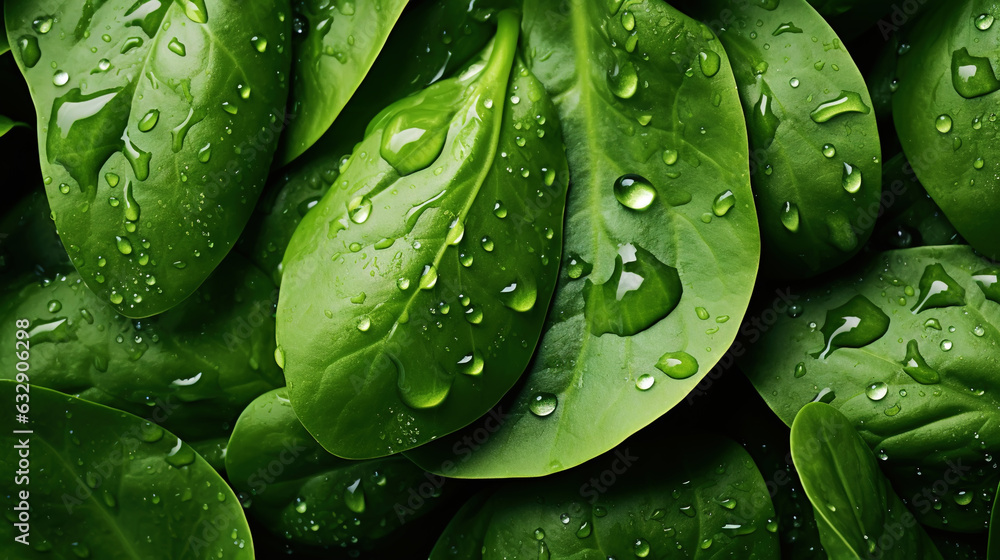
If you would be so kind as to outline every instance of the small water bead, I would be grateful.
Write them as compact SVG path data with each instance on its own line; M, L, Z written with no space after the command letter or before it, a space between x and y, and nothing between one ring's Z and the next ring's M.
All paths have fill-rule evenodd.
M495 247L494 241L488 236L484 236L481 240L481 244L484 250L488 252L492 252Z
M267 50L267 42L266 38L256 35L251 37L250 41L253 46L258 52L263 53Z
M69 75L66 71L58 70L54 75L52 80L54 85L59 86L63 86L67 84L69 80Z
M677 150L671 149L664 149L662 156L663 162L668 165L674 165L678 160L679 155Z
M116 236L115 238L117 247L120 253L124 255L128 255L133 252L133 248L131 243L129 239L125 237Z
M178 55L182 57L186 56L186 46L182 43L175 37L170 40L168 44L168 49Z
M792 88L796 88L800 86L800 81L796 78L794 77L790 79L789 84Z
M953 347L953 342L949 340L945 339L947 340L943 340L940 344L940 348L944 351L950 351Z
M633 174L626 174L618 178L615 182L613 188L616 199L624 206L633 210L640 211L647 210L655 200L657 196L657 192L649 181L641 176Z
M362 332L366 332L370 329L371 325L371 319L366 314L358 320L357 325L357 329Z
M878 401L883 399L888 394L888 385L883 382L876 382L867 386L866 390L866 394L869 399L873 401Z
M714 51L708 50L699 53L700 68L703 74L707 77L712 77L717 74L721 66L721 58L719 54Z
M150 109L139 121L137 127L142 132L150 132L157 124L160 112L156 109Z
M224 111L232 115L236 115L238 113L238 109L235 105L228 102L223 102L221 106Z
M994 22L994 17L990 14L984 13L977 16L975 20L975 24L976 28L982 31L986 31L991 27Z
M637 378L636 383L636 387L640 390L645 391L649 389L654 385L655 381L655 377L648 373L643 373Z
M207 163L210 161L212 150L211 143L209 143L204 146L198 150L197 155L198 160L202 163Z
M842 187L849 193L854 194L858 192L862 185L862 172L859 168L844 161L843 166Z
M499 199L495 203L493 212L496 217L501 219L505 218L508 214L507 208L504 205Z
M636 69L631 63L626 61L622 66L617 65L609 72L608 77L609 86L613 94L622 99L628 99L634 96L638 88L638 75Z
M956 504L962 506L967 506L971 504L973 499L973 493L966 491L958 491L953 498Z
M545 531L541 528L537 528L534 532L534 536L536 540L544 540L545 536Z
M781 212L781 222L786 229L791 232L797 232L800 224L800 214L797 205L791 202L786 202L783 206Z
M423 290L428 290L432 288L436 285L438 278L438 274L435 265L425 265L417 286Z
M985 334L985 330L981 325L977 325L973 330L973 334L978 337L983 337Z
M935 127L940 133L944 134L950 132L952 128L953 122L951 117L946 114L942 114L937 117L935 121Z
M978 157L973 163L973 167L978 170L980 170L984 167L985 163L984 159L982 157Z
M715 215L719 217L725 216L729 210L733 208L735 204L735 196L731 190L727 190L715 197L712 204L712 210Z
M551 393L541 392L532 397L529 407L534 416L543 417L547 416L553 413L557 407L557 397Z
M69 185L66 183L62 183L58 186L59 190L62 194L68 194L71 190Z
M348 204L348 212L351 221L357 224L361 224L368 220L371 213L373 204L371 200L368 197L362 196L353 198Z
M696 359L688 353L681 351L676 352L667 352L661 356L655 366L670 377L676 379L685 379L697 373L699 365Z
M241 83L236 86L241 99L246 100L250 98L251 92L251 87L247 85Z
M639 538L634 541L633 546L633 552L637 558L644 558L648 556L650 552L650 545L645 539Z
M826 144L822 146L822 152L825 157L829 158L833 158L836 154L836 150L834 145L830 144Z
M841 115L849 113L854 113L869 114L871 110L864 102L859 93L848 91L842 91L837 97L831 100L820 104L810 114L810 118L815 122L819 124L825 123ZM821 62L816 64L819 65L818 70L822 68Z
M806 367L804 362L800 362L795 366L793 374L795 378L800 378L806 375L807 372Z

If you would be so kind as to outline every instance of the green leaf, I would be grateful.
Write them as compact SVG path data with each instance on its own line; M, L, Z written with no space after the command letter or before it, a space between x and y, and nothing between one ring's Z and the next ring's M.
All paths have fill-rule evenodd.
M847 416L871 449L884 459L884 467L897 490L923 524L954 531L980 531L988 519L990 502L981 496L993 493L1000 475L991 458L1000 454L1000 403L998 399L996 346L1000 343L1000 297L995 279L999 271L966 246L916 248L879 254L864 265L818 286L782 294L777 316L769 310L760 316L769 323L747 324L744 333L750 345L741 365L761 395L788 425L802 406L816 400L830 403ZM888 316L888 332L870 329ZM868 336L848 339L865 330ZM946 480L947 485L934 485L935 480Z
M240 241L241 250L272 276L280 284L281 264L285 249L304 213L320 199L333 184L356 143L362 139L368 122L389 104L453 74L486 46L494 30L493 19L498 11L495 6L510 4L511 0L493 0L465 5L446 0L436 0L412 5L406 15L406 24L393 29L380 55L360 86L326 134L270 183Z
M270 279L239 255L232 255L193 296L171 311L147 320L133 321L118 314L87 289L76 272L55 276L5 293L0 303L0 336L15 341L17 319L29 319L32 383L149 418L189 441L227 436L235 418L253 398L281 384L280 373L273 361L274 339L273 307L277 294ZM11 380L17 373L15 352L0 353L0 376Z
M455 463L454 477L537 476L569 468L609 450L683 400L720 359L733 340L746 308L757 270L759 250L758 228L749 183L745 126L725 53L707 28L661 2L637 2L611 13L603 0L570 3L566 12L556 0L525 3L525 51L534 55L528 63L556 100L566 134L572 182L568 204L563 273L540 347L524 380L489 416L454 435L408 455L426 469L438 473L445 462ZM684 293L671 312L673 295L652 286L669 285L669 269L675 269ZM708 77L699 67L701 55L720 63ZM614 303L607 299L616 284Z
M875 116L863 77L838 36L805 0L785 0L775 6L740 0L715 0L699 4L699 13L708 21L724 9L733 15L718 35L730 56L749 130L752 182L760 219L763 251L762 270L780 277L812 277L842 264L859 251L873 230L881 193L880 145Z
M330 126L355 92L372 66L406 5L408 0L300 0L295 3L295 60L293 66L289 122L279 149L280 163L287 163L299 156L317 140Z
M499 16L499 30L491 50L457 78L442 81L385 109L369 126L369 133L345 165L333 189L302 219L286 251L278 313L279 363L283 364L293 406L306 428L328 451L346 458L368 458L403 451L460 428L486 412L518 378L530 358L554 287L559 259L567 172L557 116L541 85L514 57L518 33L516 16L507 11Z
M903 504L879 469L874 456L852 426L852 422L835 408L825 403L809 403L798 412L791 427L791 454L806 493L814 508L824 549L831 560L851 560L861 558L912 559L941 559L941 555L912 515Z
M733 442L715 437L707 437L698 442L683 439L673 445L678 452L669 462L656 452L631 450L627 447L617 449L582 468L551 477L508 483L489 496L474 498L452 521L430 555L430 559L572 558L583 560L603 560L607 558L740 558L767 560L780 558L777 536L773 532L773 511L764 480L747 453Z
M897 72L899 87L893 99L893 118L904 150L922 184L961 234L972 246L989 258L1000 258L1000 238L996 234L994 217L1000 212L1000 160L992 156L1000 147L996 138L997 122L991 118L1000 89L992 61L1000 52L996 46L1000 25L992 25L993 18L1000 15L989 2L966 0L956 3L942 3L930 10L919 20L909 36L909 51L899 57Z
M166 311L190 295L221 262L240 234L261 191L281 127L287 93L285 79L290 57L283 38L291 34L287 3L258 0L236 3L195 0L135 4L130 0L78 2L44 1L7 3L7 32L26 45L15 50L17 62L29 86L37 113L42 170L58 231L86 285L125 316L144 317ZM268 38L268 47L260 52L252 38Z
M91 403L50 390L4 380L0 382L0 398L9 403L21 402L29 409L30 424L16 424L13 410L3 418L4 431L31 430L30 434L6 436L12 446L25 442L30 464L23 482L13 474L18 470L19 453L12 449L0 456L0 467L12 475L3 477L0 490L7 497L3 511L9 521L27 515L27 532L10 521L0 524L0 555L20 559L75 558L130 559L169 558L253 560L254 556L250 531L237 497L222 478L185 443L153 423L123 412ZM30 504L30 512L18 512L16 495ZM13 539L20 534L29 547Z
M12 129L17 127L21 127L28 128L28 125L25 123L14 121L6 116L0 115L0 137L2 137Z
M290 542L339 549L346 546L349 554L365 551L381 550L415 520L433 511L446 498L442 496L458 484L430 475L400 456L363 461L344 460L329 454L306 431L293 413L285 387L262 395L250 404L237 421L226 454L227 474L234 487L252 497L247 513L257 519L275 534ZM271 464L283 465L278 475L268 471ZM427 493L430 487L433 495L425 499L420 493Z

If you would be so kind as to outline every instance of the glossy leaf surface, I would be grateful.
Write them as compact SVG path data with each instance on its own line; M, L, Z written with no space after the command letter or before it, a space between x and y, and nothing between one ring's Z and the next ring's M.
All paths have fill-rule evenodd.
M998 271L964 245L885 252L871 259L866 266L811 289L791 292L788 298L792 305L788 314L781 314L765 333L756 328L747 328L749 349L741 365L761 395L781 418L789 425L800 408L812 401L828 402L847 416L872 450L884 460L884 468L903 499L923 523L951 530L981 531L987 521L1000 472L993 457L1000 453L1000 390L994 373L998 366L997 346L1000 342L1000 297L995 280ZM939 479L951 481L943 488L933 483Z
M282 121L287 93L289 13L287 2L258 0L236 3L211 0L74 2L48 0L10 3L5 7L8 36L16 39L15 56L31 90L37 114L39 147L46 188L60 236L86 285L123 315L145 317L167 310L191 294L217 266L238 238L262 189Z
M375 61L408 1L402 0L294 0L293 7L295 20L293 77L290 98L290 119L278 156L283 164L296 158L314 143L329 127L353 95Z
M273 307L276 295L274 286L265 275L239 255L232 255L194 295L179 306L153 319L134 321L117 314L88 289L75 271L5 292L0 300L0 336L15 341L15 320L23 318L31 321L30 361L33 383L149 418L189 441L227 435L237 415L254 397L281 384L281 375L273 361L274 339ZM0 355L3 378L13 379L17 371L14 351Z
M811 277L843 263L860 250L874 227L881 191L880 147L876 119L864 79L839 37L805 0L785 0L774 5L736 0L716 0L701 4L698 12L705 20L726 9L734 16L718 34L732 62L749 131L752 181L761 225L763 254L762 269L769 275L785 277Z
M547 478L510 483L488 497L473 499L453 520L430 555L430 559L572 558L582 560L604 560L608 558L739 558L759 560L776 560L780 557L777 537L773 532L774 514L763 478L746 452L731 441L710 437L700 444L682 440L676 459L664 465L657 453L620 448L579 469Z
M300 222L285 254L278 322L279 363L283 363L293 406L306 428L329 451L348 458L368 458L402 451L458 429L485 413L522 373L534 346L554 287L560 252L566 166L557 116L542 87L514 57L518 31L516 16L507 11L499 17L499 30L491 50L458 77L438 83L385 109L371 124L365 139L354 151L333 188Z
M330 455L308 433L295 416L287 396L287 389L281 388L264 394L251 403L236 422L226 455L227 473L234 486L248 496L248 514L258 519L275 534L294 542L337 550L344 549L353 557L360 551L378 550L396 537L404 525L434 511L444 492L457 484L431 476L400 456L364 461L350 461ZM268 470L272 463L283 465L280 474L272 475ZM427 493L430 487L433 497L424 499L420 493Z
M611 3L595 0L571 3L565 12L558 1L548 0L525 4L524 43L530 66L557 102L566 136L572 178L560 283L540 347L524 380L485 419L450 437L408 454L423 467L436 473L447 460L457 464L453 477L538 476L572 467L609 450L680 402L714 366L734 338L757 272L759 239L747 167L745 126L725 52L706 27L660 2ZM463 443L485 429L492 433L486 442Z
M992 156L1000 149L995 133L998 125L993 115L1000 88L994 64L1000 50L996 47L1000 25L992 25L993 19L1000 16L993 4L978 0L966 0L958 3L940 2L922 17L908 36L909 51L899 57L897 71L899 87L893 98L893 118L904 150L921 182L961 235L975 248L989 258L1000 259L1000 236L996 235L995 217L1000 213L1000 160Z
M912 515L903 504L879 469L874 456L854 429L850 420L830 405L823 403L810 403L799 411L791 427L791 453L806 493L813 505L824 549L831 560L847 560L873 557L891 559L941 559L941 555Z
M237 498L223 479L194 451L174 435L141 418L33 385L30 389L30 425L16 424L12 413L3 420L4 431L31 429L33 434L12 436L28 442L30 466L25 484L15 483L18 453L7 453L0 457L0 467L13 474L0 482L3 495L20 497L19 491L27 491L30 508L29 546L13 541L18 532L10 521L0 525L0 555L26 560L57 558L146 559L154 558L250 560L254 557L250 531ZM25 391L12 381L0 380L0 397L12 404ZM16 519L18 501L8 498L3 506L6 518Z

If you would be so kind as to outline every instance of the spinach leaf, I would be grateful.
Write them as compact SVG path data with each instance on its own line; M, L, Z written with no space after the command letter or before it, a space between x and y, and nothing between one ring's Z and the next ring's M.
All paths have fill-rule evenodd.
M19 442L27 442L30 464L22 484L12 474L19 470L17 452L4 453L0 459L0 467L12 475L2 478L0 490L5 496L4 512L8 520L26 519L30 526L26 546L13 539L22 532L12 521L0 523L0 555L25 560L56 558L146 559L151 558L229 559L238 560L255 558L249 528L240 504L226 482L186 444L155 424L126 413L35 386L0 380L0 399L13 404L18 395L30 395L30 424L17 424L13 413L3 416L4 431L31 429L32 434L12 436ZM22 491L26 493L31 512L16 511Z
M613 558L750 558L762 560L779 558L779 548L774 529L773 510L763 478L746 452L732 441L707 436L696 442L682 439L671 446L677 452L668 463L655 452L619 448L584 467L551 477L507 484L488 497L476 499L459 513L437 543L429 559L571 558L585 560Z
M514 383L530 358L554 287L560 254L566 165L556 114L541 85L515 58L519 22L512 12L503 12L492 49L458 77L438 83L385 109L371 124L367 136L346 163L334 188L303 218L286 250L278 315L278 361L284 367L293 407L307 429L326 449L347 459L381 456L411 448L462 427L487 411Z
M513 3L507 0L478 1L465 5L443 0L436 0L411 5L407 12L407 25L394 28L377 60L360 86L326 134L270 183L240 241L241 250L272 276L280 284L281 264L285 249L304 213L320 199L334 182L356 143L362 139L367 125L380 111L393 102L451 75L485 47L491 34L497 7Z
M912 514L908 511L880 471L873 454L852 426L852 422L835 408L825 403L809 403L797 413L791 427L791 449L793 460L802 480L803 487L814 508L824 549L831 560L849 560L866 558L905 559L941 559L941 555Z
M0 137L4 136L7 133L14 128L19 127L28 127L25 123L14 121L8 117L0 115Z
M986 523L1000 472L993 457L1000 453L1000 401L998 397L995 350L1000 341L1000 297L997 293L996 269L966 246L916 248L879 254L862 267L824 284L788 293L788 314L763 313L756 325L748 324L742 330L750 347L741 364L758 391L778 415L789 425L800 408L812 401L828 402L848 417L872 450L879 455L893 485L923 524L955 531L981 531Z
M0 301L0 338L15 340L15 321L22 318L30 319L32 383L152 419L189 441L226 436L243 407L258 395L281 384L280 373L273 361L274 339L273 307L277 291L267 277L239 255L232 255L193 296L171 311L147 320L131 320L116 313L85 287L77 272L60 275L7 292ZM11 379L16 375L16 356L10 352L0 354L0 377Z
M401 456L363 461L344 460L329 454L309 434L297 419L288 400L287 389L281 388L262 395L250 404L236 423L226 456L227 473L234 486L248 496L248 514L262 522L269 530L291 542L338 549L345 548L352 556L360 551L378 550L400 536L402 528L431 512L447 498L443 496L461 483L429 475ZM281 470L273 468L273 464L281 465Z
M290 61L285 37L289 34L291 15L286 1L210 2L191 0L169 2L116 0L95 3L46 0L35 2L10 2L6 7L8 37L17 38L16 59L30 87L37 114L42 169L57 228L84 283L123 315L140 318L166 311L190 295L219 264L241 233L263 186L282 120L287 93L286 72Z
M865 82L839 37L805 0L785 0L775 6L737 0L715 0L697 4L704 21L724 26L718 35L730 56L749 130L752 181L761 227L763 254L761 268L772 275L784 277L812 277L843 263L860 250L873 229L881 192L880 146L876 120ZM709 19L724 10L731 16L724 22Z
M326 131L353 95L375 61L408 0L294 0L294 61L291 86L289 122L279 149L281 162L286 163L298 157Z
M1000 85L991 61L997 54L996 41L1000 28L991 24L1000 14L993 5L984 1L940 2L919 20L909 36L908 49L898 60L897 76L899 87L893 99L893 118L904 150L922 184L965 239L975 248L989 258L1000 259L1000 238L996 235L995 217L1000 211L1000 160L991 156L999 147L995 133L998 125L993 115Z
M533 56L528 62L557 102L566 133L572 179L560 284L540 347L525 379L490 415L463 431L408 455L427 470L440 473L444 464L455 463L454 477L538 476L575 466L610 449L681 401L715 365L732 341L747 305L758 264L759 238L747 168L745 127L725 53L707 28L661 2L632 2L628 8L598 0L570 3L563 12L557 0L526 3L524 49Z

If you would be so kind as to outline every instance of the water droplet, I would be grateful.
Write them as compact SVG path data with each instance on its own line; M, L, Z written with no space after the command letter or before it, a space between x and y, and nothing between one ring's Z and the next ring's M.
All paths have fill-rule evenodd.
M772 36L777 36L786 33L801 33L804 31L802 29L797 27L791 22L782 23L772 32Z
M364 490L361 485L361 478L355 480L352 484L346 487L343 494L345 503L349 510L359 514L364 512L366 507Z
M120 253L124 255L128 255L132 253L133 249L132 245L130 241L127 237L120 237L116 236L115 238L117 247Z
M530 410L535 416L541 417L545 417L553 413L557 407L557 397L551 393L541 392L534 395L531 399L529 406Z
M614 184L614 194L619 203L633 210L642 211L648 209L656 199L657 194L651 183L643 177L635 174L627 174L619 177Z
M700 67L703 74L707 77L711 77L717 74L720 69L721 63L721 58L719 54L711 50L701 51L699 54Z
M484 236L481 240L481 245L486 252L493 252L495 245L492 239L488 236Z
M986 331L985 330L981 325L977 325L973 330L973 334L978 337L982 337L984 336Z
M982 169L984 167L985 163L984 159L982 157L978 157L973 163L973 167L978 170Z
M67 84L69 80L69 75L66 71L58 70L53 77L53 84L57 86L63 86Z
M607 333L612 333L622 336L630 336L648 328L665 317L675 308L681 297L683 291L677 270L659 260L651 253L633 244L626 244L619 249L612 274L606 282L597 284L588 278L584 287L585 313L593 334L597 336Z
M51 29L53 22L53 18L50 16L42 16L35 19L32 23L32 27L36 32L40 34L44 34L48 33Z
M484 368L484 361L478 352L473 352L462 357L457 363L459 373L475 376L481 374Z
M155 109L152 109L143 116L138 123L138 129L142 132L147 132L153 129L157 124L159 115L159 111Z
M935 127L941 134L947 133L951 131L953 122L951 117L946 114L942 114L937 117L935 121Z
M26 35L21 37L17 40L17 44L21 59L26 68L33 68L41 58L41 52L38 44L37 37Z
M501 201L497 200L494 206L493 212L496 217L502 219L506 217L508 213L507 209Z
M656 365L657 369L661 370L670 377L676 379L685 379L693 375L698 372L699 365L696 359L688 353L681 351L676 352L667 352L660 357Z
M504 306L518 312L525 312L529 311L533 308L537 298L537 291L533 281L518 281L510 284L502 289L499 297Z
M351 221L358 224L364 223L370 216L372 209L372 202L368 197L360 196L352 199L348 204L348 211Z
M537 528L534 532L534 536L536 540L544 540L545 536L545 531L541 528Z
M794 77L790 79L789 84L792 88L796 88L800 86L800 81L796 78Z
M633 541L633 552L636 557L640 558L644 558L648 556L650 552L650 545L645 539L640 538Z
M712 204L712 209L714 214L719 217L725 216L728 212L735 204L735 196L731 190L726 190L726 191L716 196Z
M950 351L953 347L953 342L949 340L945 339L947 340L943 340L940 344L941 349L946 352Z
M173 52L179 56L186 56L186 46L182 43L176 38L176 37L172 38L168 44L168 49Z
M212 150L211 143L209 143L204 146L198 150L197 154L198 160L202 163L206 163L210 161Z
M370 329L371 325L371 320L369 316L364 315L359 318L356 326L358 330L362 332L366 332Z
M674 165L678 160L679 155L677 150L671 149L664 149L662 156L663 162L668 165Z
M419 280L418 285L419 289L428 290L434 287L438 280L438 274L435 265L425 265Z
M834 351L839 348L859 348L867 345L882 337L888 331L889 321L888 316L865 296L857 295L842 306L827 311L825 322L821 330L826 340L825 348L820 352L813 354L813 357L824 360Z
M786 202L783 206L781 212L781 222L786 229L791 232L797 232L800 222L800 216L798 206L791 202Z
M648 390L654 385L655 381L655 377L651 374L647 373L642 373L637 379L635 384L636 384L637 389L644 391Z
M850 113L854 113L869 114L871 110L864 102L859 94L851 91L842 91L838 96L833 99L820 104L810 114L811 119L817 123L825 123L838 116Z
M781 121L774 111L774 95L766 81L760 80L760 96L753 109L748 116L751 125L749 129L751 143L755 149L766 149L772 144ZM765 170L769 169L769 165Z
M223 110L228 113L235 116L238 112L238 107L235 105L226 101L221 104Z
M878 401L883 399L888 394L888 385L883 382L876 382L867 386L866 390L866 394L869 399L873 401Z
M179 0L186 16L194 22L202 24L207 23L208 19L208 15L204 0Z
M903 362L903 370L912 378L919 383L928 385L935 384L940 382L940 374L935 370L929 366L919 351L918 344L916 340L911 339L907 344L906 351L906 355Z
M626 61L623 64L615 66L611 71L608 76L609 87L614 95L622 99L628 99L635 95L638 88L638 76L635 68L630 62Z
M626 31L630 31L634 30L635 26L635 18L631 11L625 10L621 16L621 20L622 26Z
M390 118L382 133L380 148L380 156L401 174L405 176L428 167L439 157L444 148L452 115L451 111L425 109L418 106L400 111Z
M911 310L913 314L917 314L927 309L954 306L960 306L965 304L965 291L944 269L939 262L926 267L918 284L921 296L920 300Z
M140 207L133 195L132 181L126 180L123 190L125 203L124 216L126 220L133 222L138 221L140 216Z
M994 22L994 16L987 13L983 13L978 16L975 20L975 25L979 30L984 31L988 30Z
M836 154L836 150L834 145L830 144L826 144L822 146L822 152L825 157L829 158L833 158Z
M965 98L970 99L981 96L1000 90L1000 82L997 78L989 58L974 56L969 53L967 48L963 47L952 52L951 69L952 84L956 92ZM950 131L950 116L947 130L941 130L940 125L937 129L943 133Z
M862 172L859 168L844 161L843 166L842 187L849 193L854 194L858 192L862 185Z

